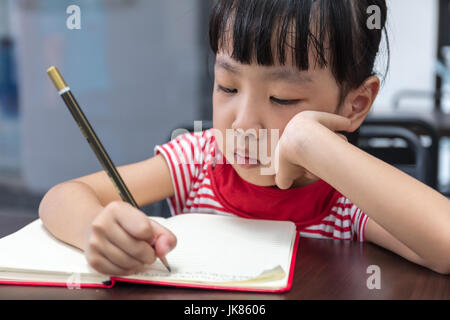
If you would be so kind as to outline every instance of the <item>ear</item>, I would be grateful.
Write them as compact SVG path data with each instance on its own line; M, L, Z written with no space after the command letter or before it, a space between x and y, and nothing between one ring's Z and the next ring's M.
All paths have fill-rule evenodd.
M339 114L346 117L351 120L351 126L349 131L352 132L356 131L361 125L369 113L372 106L378 94L380 87L380 82L379 78L375 76L371 76L365 80L363 84L358 88L353 90L348 93L341 108L341 112Z

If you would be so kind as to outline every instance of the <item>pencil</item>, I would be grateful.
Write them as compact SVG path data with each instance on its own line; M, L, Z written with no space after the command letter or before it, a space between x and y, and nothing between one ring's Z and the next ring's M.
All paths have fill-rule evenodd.
M69 87L64 80L59 71L55 66L51 66L47 71L48 76L49 76L72 115L86 139L91 148L107 174L116 188L122 200L127 202L139 209L137 204L133 197L110 158L91 126L73 95ZM170 267L165 257L158 257L170 273L171 271Z

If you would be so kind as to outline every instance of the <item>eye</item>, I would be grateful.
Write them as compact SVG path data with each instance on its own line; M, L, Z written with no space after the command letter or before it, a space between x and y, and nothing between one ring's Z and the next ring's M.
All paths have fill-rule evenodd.
M217 89L220 91L222 91L226 93L231 94L237 93L237 89L233 89L224 87L220 85L217 85Z
M276 103L280 105L292 105L300 102L302 100L298 99L294 100L289 100L279 99L274 97L270 97L271 100Z

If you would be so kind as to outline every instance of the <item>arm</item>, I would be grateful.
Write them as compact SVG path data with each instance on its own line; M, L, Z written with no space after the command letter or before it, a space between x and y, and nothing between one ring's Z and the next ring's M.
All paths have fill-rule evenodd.
M297 164L304 167L317 176L321 177L336 189L349 198L373 220L367 225L366 238L395 252L408 259L441 273L450 273L450 201L434 190L399 170L368 154L341 139L332 131L318 122L307 119L300 119L302 131L310 134L299 134L296 140L301 154L297 157L302 160Z
M99 172L58 184L48 191L43 198L39 207L39 216L49 231L61 240L77 247L83 249L86 233L95 217L110 203L114 201L122 201L112 182L104 171ZM160 155L137 163L121 166L117 169L139 206L144 206L173 195L173 189L168 167L163 157Z
M428 266L426 261L400 241L378 224L372 219L369 219L366 226L365 231L365 237L366 241L371 242L377 245L389 250L410 261L433 270L433 268L432 266ZM446 273L442 270L434 270L435 271L441 273Z

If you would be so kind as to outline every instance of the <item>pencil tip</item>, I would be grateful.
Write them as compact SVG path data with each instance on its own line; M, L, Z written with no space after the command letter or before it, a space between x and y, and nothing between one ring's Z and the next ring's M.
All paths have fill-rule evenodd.
M166 268L170 273L171 271L171 269L168 263L166 258L164 257L160 257L160 259L162 263Z

